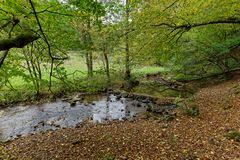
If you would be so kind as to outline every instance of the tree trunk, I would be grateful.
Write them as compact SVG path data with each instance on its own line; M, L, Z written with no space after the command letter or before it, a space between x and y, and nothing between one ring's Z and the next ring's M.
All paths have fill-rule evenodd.
M87 36L86 34L87 38L86 36L87 46L88 46L87 49L86 58L87 56L87 65L88 73L88 77L92 77L93 75L93 57L91 49L92 45L91 47L92 43L91 36L89 31L91 28L90 19L87 23L87 34L86 32Z
M129 8L128 4L129 6L129 0L126 0L126 18L125 22L126 20L126 24L125 28L126 26L125 42L125 79L128 80L131 78L130 62L130 60L129 55L130 57L129 50L129 34L128 36L129 32L128 34L129 28L129 19L130 13Z
M86 61L87 67L88 77L92 77L93 75L93 71L92 56L92 52L90 51L86 51Z
M110 78L109 65L108 52L108 48L106 42L103 47L104 51L103 49L103 54L105 62L105 66L106 72L107 77Z
M93 60L92 51L89 51L89 77L92 77L93 75Z

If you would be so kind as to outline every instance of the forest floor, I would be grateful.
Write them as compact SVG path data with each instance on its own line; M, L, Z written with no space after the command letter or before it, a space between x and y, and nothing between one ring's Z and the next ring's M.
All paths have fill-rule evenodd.
M176 117L171 121L165 121L154 118L149 118L143 117L132 121L112 122L105 124L96 124L86 123L78 128L72 129L63 129L41 133L20 138L11 142L4 144L4 148L8 154L17 159L40 159L44 160L53 159L57 159L61 160L66 159L72 160L91 159L103 159L107 160L116 159L170 160L177 159L181 160L208 159L214 159L219 160L223 159L236 160L240 160L240 142L229 139L224 135L231 130L236 130L240 131L240 106L239 91L240 79L236 78L219 84L203 88L196 92L187 105L194 105L199 107L200 114L195 117L187 116L183 110L179 109L176 112Z

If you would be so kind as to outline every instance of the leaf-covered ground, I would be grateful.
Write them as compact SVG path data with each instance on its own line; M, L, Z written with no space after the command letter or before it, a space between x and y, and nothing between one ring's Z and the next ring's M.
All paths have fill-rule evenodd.
M226 138L225 134L230 130L236 130L240 131L240 100L238 94L238 87L234 87L239 84L239 80L232 80L218 85L205 88L196 93L194 97L194 103L200 108L200 115L196 117L190 117L186 115L180 110L177 111L177 115L174 120L169 122L152 119L139 119L134 121L114 122L107 124L102 124L96 125L88 123L76 129L63 129L56 131L50 131L46 133L42 133L20 138L9 143L5 144L5 149L10 155L14 155L18 159L40 159L44 160L53 159L67 159L71 160L90 159L120 159L167 160L179 159L180 160L200 159L209 160L214 159L219 160L224 159L235 160L240 159L240 143L236 141Z

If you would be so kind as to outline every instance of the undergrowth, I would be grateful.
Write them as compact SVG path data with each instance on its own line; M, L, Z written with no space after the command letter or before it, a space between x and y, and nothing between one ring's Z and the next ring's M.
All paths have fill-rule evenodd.
M119 88L123 82L123 80L119 74L112 75L112 76L109 80L105 75L101 74L97 74L90 78L84 77L72 78L68 78L63 81L57 80L53 80L51 90L49 90L48 82L41 85L41 89L39 93L38 94L31 83L25 84L19 84L10 88L4 87L0 88L0 105L5 105L17 103L22 102L27 102L29 103L38 101L44 98L45 99L50 99L63 96L64 95L70 95L76 92L96 93L100 92L104 92L108 89L117 88Z

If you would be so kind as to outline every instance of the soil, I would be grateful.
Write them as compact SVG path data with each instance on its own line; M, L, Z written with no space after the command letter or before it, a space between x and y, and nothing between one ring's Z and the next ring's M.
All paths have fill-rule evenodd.
M182 109L177 109L175 119L171 121L165 121L160 119L143 117L135 120L116 122L110 122L106 124L96 124L86 123L74 129L62 129L55 131L49 131L45 133L40 133L19 138L19 139L3 144L5 150L10 157L21 160L30 159L40 159L45 160L56 159L61 160L65 159L74 160L103 159L107 160L114 159L169 160L192 160L196 159L205 160L235 160L240 159L240 143L236 141L229 139L224 135L230 130L235 130L240 131L240 102L239 95L240 78L231 80L215 85L200 89L191 99L185 102L189 108L191 105L198 106L200 114L195 117L188 116Z

